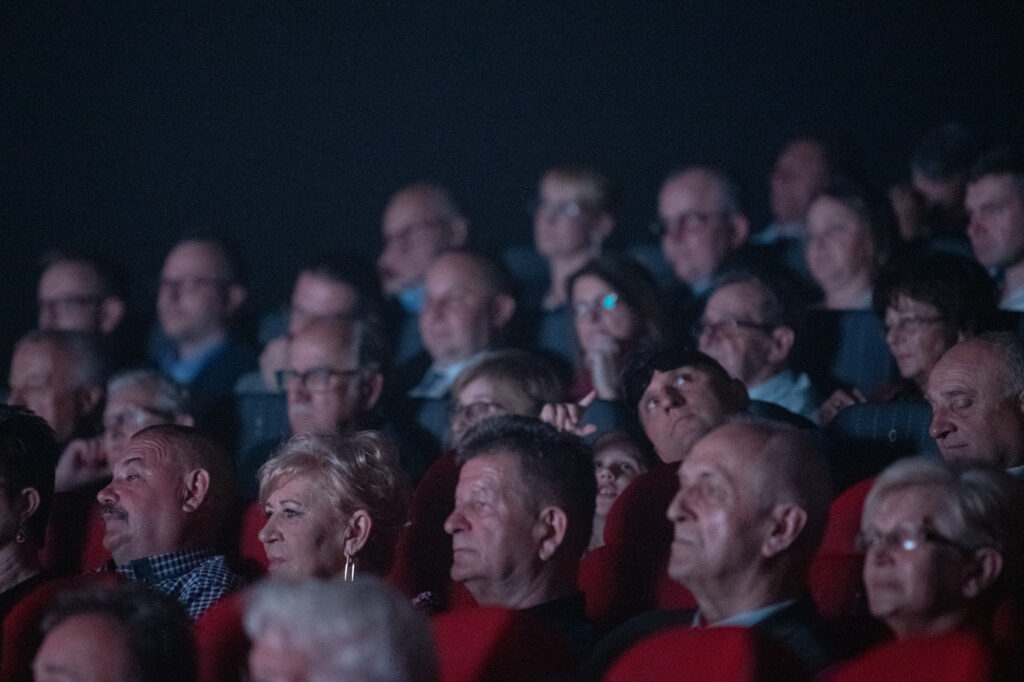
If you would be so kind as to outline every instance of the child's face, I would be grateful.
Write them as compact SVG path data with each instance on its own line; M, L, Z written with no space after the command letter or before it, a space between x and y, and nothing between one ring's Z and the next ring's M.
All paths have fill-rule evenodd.
M627 443L616 441L599 448L594 455L594 463L598 489L595 513L599 516L605 516L614 502L631 481L647 469L633 447Z

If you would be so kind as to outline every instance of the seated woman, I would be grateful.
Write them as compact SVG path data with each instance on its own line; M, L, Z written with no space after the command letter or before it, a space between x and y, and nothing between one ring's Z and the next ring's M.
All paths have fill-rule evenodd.
M603 533L607 516L614 503L633 479L649 470L654 464L655 457L643 443L623 432L616 431L605 434L595 441L593 459L598 488L595 504L595 511L591 539L588 551L595 549L604 545Z
M858 544L865 554L863 573L871 614L885 622L898 638L945 633L956 630L970 630L990 640L994 610L1007 595L1020 570L1021 484L1004 472L987 469L956 469L940 461L918 458L897 461L877 477L865 501Z
M935 252L892 263L879 275L874 298L874 307L877 314L885 319L886 341L896 361L901 380L895 384L884 387L874 395L865 396L856 391L837 391L822 405L821 416L823 425L829 423L841 409L856 402L922 401L928 377L933 366L948 349L961 340L985 330L996 314L997 296L995 285L980 264L973 260L955 254Z
M877 267L885 258L887 240L881 227L881 221L874 216L871 205L865 193L845 182L838 182L827 187L818 193L809 206L806 218L807 232L805 255L809 272L824 294L823 308L830 310L870 310L872 299L872 283Z
M641 265L621 255L605 254L588 262L568 280L568 293L574 315L574 327L579 353L576 381L570 391L570 397L579 400L594 390L597 399L609 401L619 400L621 394L620 373L627 357L645 343L660 342L663 337L659 292L653 279Z
M391 567L398 535L407 521L408 491L394 446L377 431L361 431L343 437L302 434L291 437L259 470L259 499L268 519L258 534L268 557L270 574L302 578L352 577L357 570L383 577Z
M53 432L44 420L22 407L0 405L0 622L17 603L45 579L39 563L38 554L43 542L54 485L54 468L59 452Z

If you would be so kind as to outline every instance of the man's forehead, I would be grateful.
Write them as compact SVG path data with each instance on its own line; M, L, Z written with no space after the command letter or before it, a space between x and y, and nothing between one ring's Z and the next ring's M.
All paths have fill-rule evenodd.
M755 311L760 307L762 300L762 293L760 288L752 282L734 282L720 287L712 294L707 303L706 310L717 313L737 315Z
M205 277L217 277L224 265L220 252L214 245L202 242L186 242L175 247L168 255L164 265L164 272L171 274L181 274Z
M711 373L698 365L687 364L674 368L661 370L655 369L648 384L647 389L650 390L659 388L661 384L671 383L680 376L687 375L698 380L711 381Z
M928 394L937 394L955 390L972 391L1000 390L1002 383L1002 377L1008 370L1000 354L985 346L968 342L951 349L940 359L930 374L928 384Z
M736 478L741 472L756 472L762 464L761 454L765 444L765 436L751 432L737 425L726 424L715 429L696 442L679 470L680 477L714 472L730 479Z
M49 266L43 273L40 279L39 286L39 294L55 294L70 290L79 295L87 294L98 289L99 280L95 270L87 264L70 261L58 261Z
M515 454L502 450L495 450L471 458L464 463L460 471L460 483L466 482L481 483L504 487L511 484L519 472L519 458Z
M167 448L166 444L146 436L136 436L131 438L120 459L112 464L116 468L131 465L140 465L152 468L164 468L173 469L179 466L177 457Z

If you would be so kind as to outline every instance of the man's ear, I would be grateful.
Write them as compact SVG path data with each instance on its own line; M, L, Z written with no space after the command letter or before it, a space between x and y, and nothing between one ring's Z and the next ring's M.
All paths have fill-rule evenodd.
M491 307L491 324L494 329L501 329L511 320L516 308L516 302L514 298L506 294L497 294L492 298Z
M369 513L365 510L360 509L354 512L350 518L345 530L344 543L344 550L346 555L353 556L364 547L370 536L372 528L372 519Z
M76 389L75 397L79 414L84 416L91 415L98 408L104 397L105 389L102 384L87 384Z
M18 521L19 525L24 523L35 513L39 506L40 500L39 492L34 488L28 487L23 489L18 496L14 506L15 515Z
M793 329L787 326L779 326L771 331L772 344L768 357L769 364L780 366L785 363L795 342L795 333Z
M1003 565L1003 558L1001 553L994 548L985 547L975 551L971 564L961 589L965 598L970 599L976 598L985 590L995 582L1002 573Z
M188 472L185 476L185 496L182 505L183 512L194 512L201 506L208 492L210 483L210 476L208 471L204 469L199 468Z
M228 284L226 291L226 311L229 317L234 315L240 309L247 299L247 289L239 283Z
M762 541L761 552L765 558L771 558L783 552L793 544L805 527L807 520L807 514L805 510L798 506L791 504L779 504L771 512L768 520L770 524L769 535Z
M364 377L360 385L360 391L362 391L362 395L365 413L371 411L379 400L382 393L384 382L383 374L378 370L374 370L365 377Z
M543 509L540 513L534 527L534 538L537 543L538 550L538 557L543 561L549 561L564 541L567 528L567 517L564 511L557 507L551 506Z
M749 220L744 214L738 213L730 215L729 219L730 223L730 243L731 249L736 249L746 244L749 236Z
M116 328L123 318L125 313L125 303L121 298L114 296L108 296L102 300L100 308L99 323L100 331L104 334L109 334Z

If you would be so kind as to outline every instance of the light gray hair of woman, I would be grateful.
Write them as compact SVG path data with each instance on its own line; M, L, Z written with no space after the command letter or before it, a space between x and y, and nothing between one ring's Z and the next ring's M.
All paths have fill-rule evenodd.
M365 682L434 682L437 678L436 652L427 619L413 608L407 600L388 589L380 580L370 576L361 576L353 582L316 580L296 581L269 579L252 589L246 601L244 620L245 631L254 643L264 642L287 652L289 656L301 657L306 667L306 679L312 682L331 682L338 680Z

